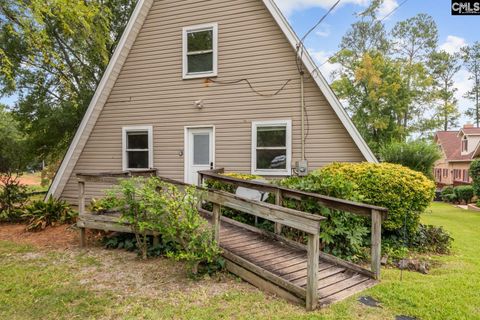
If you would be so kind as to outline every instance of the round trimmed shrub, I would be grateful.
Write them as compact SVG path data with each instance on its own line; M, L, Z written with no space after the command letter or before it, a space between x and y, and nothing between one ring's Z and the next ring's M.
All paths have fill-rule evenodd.
M464 186L458 186L454 188L454 193L456 197L459 201L464 201L466 205L467 204L470 202L474 195L474 190L472 186L466 185L462 185Z
M421 173L397 164L383 163L378 164L377 163L335 163L310 173L320 180L324 180L336 177L346 181L350 181L356 185L356 190L364 203L385 207L389 210L388 217L383 224L384 230L393 232L402 233L405 225L408 233L409 237L413 237L419 226L420 216L430 204L434 197L435 193L435 183Z

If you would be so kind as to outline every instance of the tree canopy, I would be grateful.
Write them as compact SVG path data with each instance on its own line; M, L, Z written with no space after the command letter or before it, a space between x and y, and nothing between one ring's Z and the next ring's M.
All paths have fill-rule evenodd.
M32 152L42 158L49 156L60 157L70 142L82 118L130 16L135 4L135 0L95 0L91 1L71 0L53 0L49 1L37 0L0 0L0 94L6 95L15 93L19 98L13 111L22 131L28 135Z

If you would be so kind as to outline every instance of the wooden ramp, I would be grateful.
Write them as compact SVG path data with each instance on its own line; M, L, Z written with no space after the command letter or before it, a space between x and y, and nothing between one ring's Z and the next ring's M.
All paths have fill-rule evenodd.
M200 196L199 209L211 223L215 239L222 249L228 270L261 289L305 306L310 310L341 300L376 284L380 278L381 236L381 222L386 216L386 209L310 193L288 189L266 183L246 181L209 172L200 172L200 184L206 178L250 188L275 195L275 204L267 203L237 196L231 193L197 187ZM300 201L306 199L313 199L325 208L349 212L371 218L371 271L354 264L321 252L319 236L322 223L326 218L319 215L287 208L282 205L282 200L288 198ZM131 176L124 173L116 174L77 174L79 185L79 220L76 225L80 228L82 245L85 245L85 229L98 229L123 232L132 232L131 226L120 221L118 215L113 216L87 214L85 208L85 182L106 182L115 183L118 179ZM222 217L222 208L228 208L272 222L276 232L272 233ZM307 240L307 246L282 237L283 226L303 232ZM200 208L202 202L212 204L212 212L206 211ZM165 178L158 177L167 182L183 186L185 184ZM159 234L151 233L156 238Z
M307 252L286 243L269 238L259 233L222 221L220 235L220 245L224 251L224 256L227 260L227 268L233 273L260 288L297 303L304 304L307 284ZM363 274L344 263L343 265L334 262L330 259L319 257L318 272L318 306L325 306L331 303L341 300L376 284L376 280L364 273Z

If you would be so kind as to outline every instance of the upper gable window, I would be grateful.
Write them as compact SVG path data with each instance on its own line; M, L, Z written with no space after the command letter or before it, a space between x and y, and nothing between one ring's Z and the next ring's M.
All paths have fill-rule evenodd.
M462 141L462 152L467 152L468 150L468 141L467 137L464 137Z
M218 28L217 24L210 24L187 27L183 28L183 78L198 78L218 75L217 74L217 54Z

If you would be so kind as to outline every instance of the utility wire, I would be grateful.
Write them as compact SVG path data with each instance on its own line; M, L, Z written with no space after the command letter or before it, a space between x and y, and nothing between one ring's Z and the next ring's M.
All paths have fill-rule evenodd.
M342 0L337 0L332 6L321 18L314 26L310 28L300 40L296 48L296 58L297 70L298 68L300 74L302 74L303 70L301 66L301 62L303 54L304 47L304 43L305 39L309 36L309 34L315 30L328 16L335 8L340 2Z
M243 82L247 83L250 89L256 94L263 97L273 97L277 95L282 91L286 88L285 87L294 79L289 79L277 90L272 94L266 94L261 92L254 88L250 81L246 78L230 81L221 81L210 78L207 78L207 81L221 85L230 85L237 84Z

